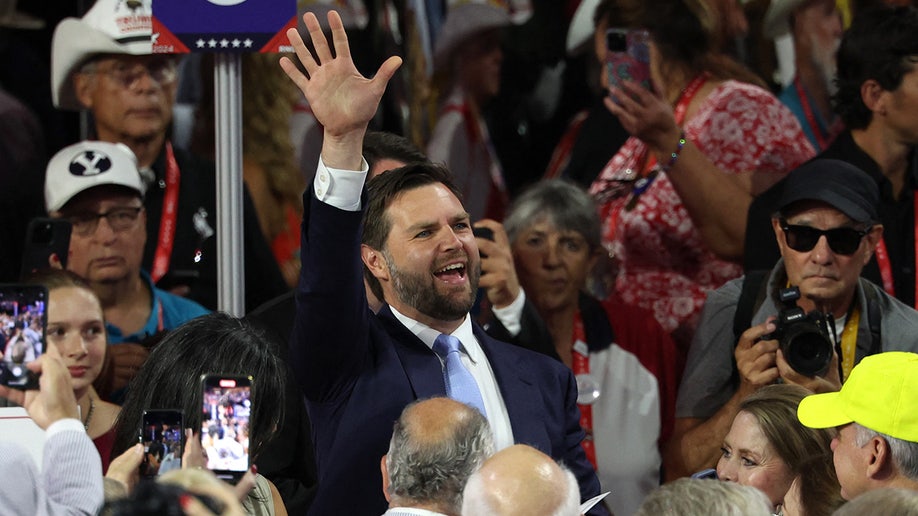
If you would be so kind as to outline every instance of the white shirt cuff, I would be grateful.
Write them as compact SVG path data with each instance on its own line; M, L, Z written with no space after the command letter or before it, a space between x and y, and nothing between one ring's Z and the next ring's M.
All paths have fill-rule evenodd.
M361 207L360 199L369 168L367 163L362 157L361 162L361 170L353 171L326 167L320 155L315 179L313 184L316 197L327 204L346 211L359 211Z
M54 422L46 428L46 438L49 438L59 433L73 431L84 433L87 432L83 424L80 420L71 418L64 418L66 419L61 419Z
M503 308L491 307L494 314L511 336L517 336L521 330L521 317L525 302L525 292L520 288L520 293L512 303Z

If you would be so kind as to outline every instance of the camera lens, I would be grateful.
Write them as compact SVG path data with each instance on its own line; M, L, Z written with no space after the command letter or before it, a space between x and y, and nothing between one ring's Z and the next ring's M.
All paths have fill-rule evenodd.
M826 371L832 357L833 347L831 342L819 329L816 325L809 323L800 323L791 327L781 344L781 348L788 363L794 370L807 376L815 376Z

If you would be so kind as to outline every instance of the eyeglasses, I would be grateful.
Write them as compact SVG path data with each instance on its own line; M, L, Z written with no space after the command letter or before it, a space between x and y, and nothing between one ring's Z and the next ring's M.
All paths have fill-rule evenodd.
M785 235L788 246L792 249L799 252L809 252L815 247L821 237L825 236L829 246L834 253L841 255L850 255L856 252L860 245L861 240L868 234L870 230L862 230L846 227L842 227L825 230L820 230L809 226L793 225L788 224L783 218L780 223Z
M72 225L72 232L81 236L87 236L91 235L96 231L100 219L105 218L110 228L115 232L125 231L134 227L143 208L141 205L137 207L120 207L111 209L103 213L84 213L78 214L68 217Z
M82 73L98 73L107 75L120 85L127 89L133 89L137 87L145 74L161 86L173 83L177 77L177 69L174 61L170 59L154 60L147 63L136 63L132 65L124 62L117 61L106 69L99 69L94 63L84 69Z

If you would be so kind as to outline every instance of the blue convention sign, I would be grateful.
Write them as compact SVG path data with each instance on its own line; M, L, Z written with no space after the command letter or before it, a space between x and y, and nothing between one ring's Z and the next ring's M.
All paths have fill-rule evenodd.
M152 5L154 53L223 52L243 53L292 51L285 34L287 29L296 27L296 0L154 0Z

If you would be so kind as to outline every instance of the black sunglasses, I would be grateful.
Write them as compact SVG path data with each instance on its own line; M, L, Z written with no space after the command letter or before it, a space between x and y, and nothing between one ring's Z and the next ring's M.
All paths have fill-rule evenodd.
M846 227L835 228L826 230L820 230L809 226L793 225L788 224L786 220L780 219L780 225L785 234L787 244L792 249L799 252L807 252L812 250L822 236L826 236L828 244L833 252L840 255L850 255L856 252L864 236L868 234L869 230L862 230Z

